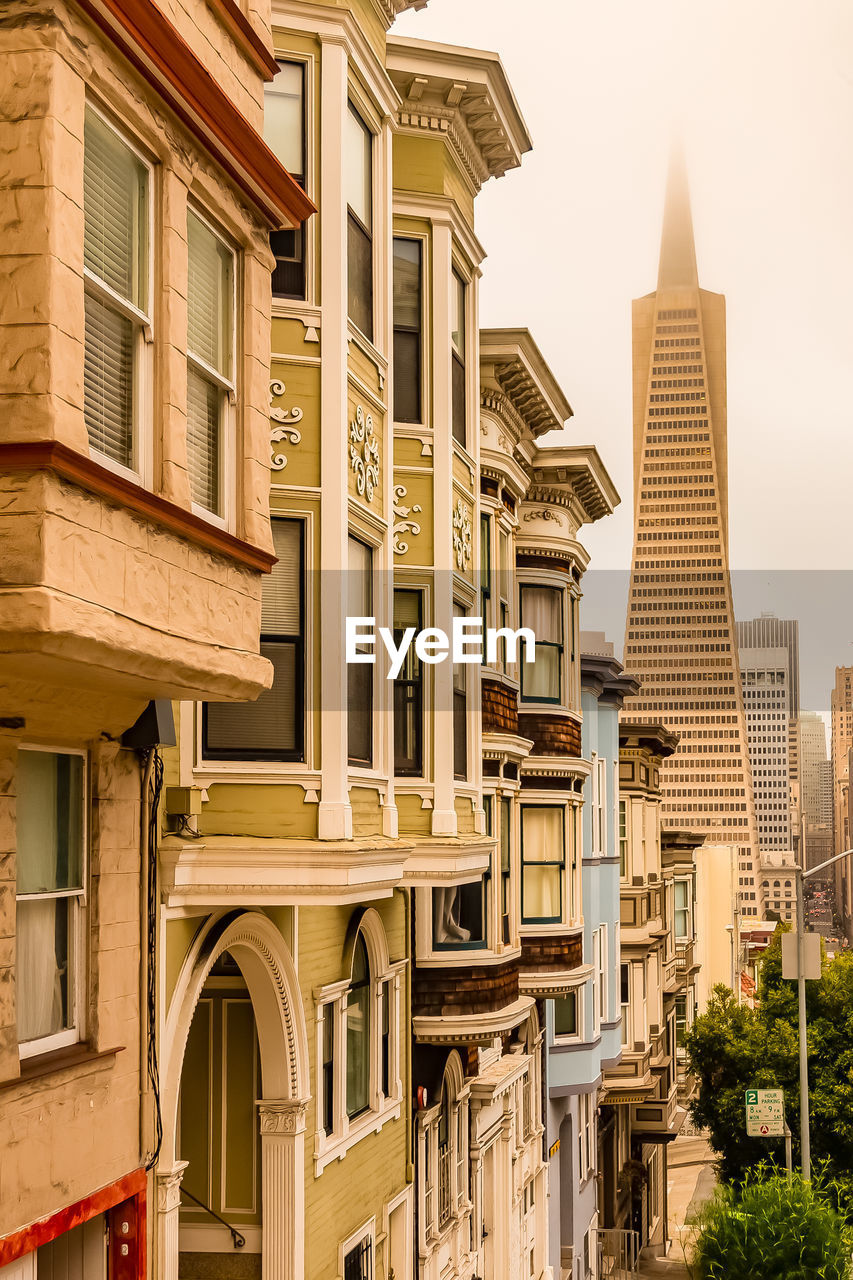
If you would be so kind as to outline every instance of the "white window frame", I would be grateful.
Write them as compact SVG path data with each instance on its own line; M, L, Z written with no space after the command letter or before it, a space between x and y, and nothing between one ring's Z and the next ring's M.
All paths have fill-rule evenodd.
M237 317L238 311L238 271L240 260L234 245L210 219L203 209L193 201L187 204L187 217L194 216L220 243L231 256L230 326L225 329L230 330L231 374L228 378L190 350L188 332L186 346L187 368L193 367L200 375L216 384L220 394L220 412L219 425L221 468L219 479L219 512L214 512L192 500L192 513L224 529L233 530L235 521L236 438L237 372L239 364Z
M595 1123L597 1108L597 1095L593 1092L586 1092L578 1094L578 1179L580 1183L586 1182L595 1172L596 1160Z
M147 193L145 225L145 277L147 310L142 310L121 296L84 265L84 292L114 308L133 323L134 342L133 363L133 412L130 426L132 445L132 467L123 465L89 444L90 456L106 469L150 489L153 478L153 462L154 374L153 361L154 345L153 304L155 275L154 268L154 170L152 164L132 138L116 125L91 97L86 98L85 108L133 154L147 172Z
M391 963L383 972L374 972L373 956L368 945L370 971L371 1035L369 1050L369 1106L364 1112L350 1119L346 1107L347 998L351 985L351 975L315 990L315 1044L317 1085L315 1110L316 1122L314 1160L316 1177L331 1163L343 1158L351 1148L370 1132L378 1132L386 1122L400 1116L402 1103L401 1054L402 1036L402 978L406 965L406 960ZM321 1076L323 1060L324 1011L330 1004L333 1008L333 1111L331 1132L326 1133ZM390 1043L389 1096L382 1093L382 990L385 983L390 984L389 1002L389 1037Z
M633 1033L632 1010L633 964L629 961L621 961L619 968L620 996L620 1018L622 1029L622 1046L632 1051L635 1037ZM627 990L628 998L627 1002L622 1000L622 970L627 968Z
M471 1213L473 1205L468 1193L469 1136L470 1114L469 1101L470 1085L464 1082L460 1088L454 1088L449 1063L445 1067L436 1102L417 1116L418 1182L420 1196L419 1213L424 1246L441 1239ZM440 1215L440 1177L438 1137L443 1089L450 1089L449 1131L450 1215L442 1222Z
M368 1238L370 1242L370 1275L376 1277L376 1219L372 1217L338 1246L338 1280L343 1280L345 1261L348 1254Z
M59 897L76 900L72 909L73 939L69 944L68 952L73 976L73 995L69 1000L69 1011L73 1016L72 1025L62 1031L26 1042L18 1042L19 1058L23 1060L79 1043L84 1037L84 1018L87 982L85 938L88 909L88 758L85 750L50 745L21 743L17 751L38 751L54 755L76 756L83 759L83 794L81 798L82 829L81 838L81 889L54 893L40 893L19 895L25 900L40 900ZM16 904L19 896L16 891Z
M676 942L686 942L693 940L693 919L692 886L690 877L675 877L673 892L673 937ZM677 932L676 923L679 912L686 912L687 922L687 932L683 934ZM678 887L681 883L686 887L687 901L686 907L679 907L677 901Z

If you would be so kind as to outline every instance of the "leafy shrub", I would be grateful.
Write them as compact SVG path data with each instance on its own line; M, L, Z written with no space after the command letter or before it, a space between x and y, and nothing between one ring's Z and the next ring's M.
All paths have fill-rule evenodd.
M852 1280L853 1233L834 1207L838 1189L819 1180L806 1184L797 1172L789 1178L760 1167L746 1175L740 1183L720 1186L701 1214L692 1271L697 1280Z

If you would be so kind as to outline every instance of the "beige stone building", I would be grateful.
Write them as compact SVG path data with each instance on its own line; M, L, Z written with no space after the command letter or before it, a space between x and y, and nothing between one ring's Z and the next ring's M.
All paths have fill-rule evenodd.
M853 746L853 667L836 667L834 688L831 692L831 718L830 735L833 790L833 854L839 854L851 848L850 799L850 757ZM849 940L853 940L853 870L849 859L841 859L835 868L836 903L843 929Z
M0 17L2 175L0 181L4 288L0 297L0 486L0 868L0 1273L5 1277L144 1277L150 1269L151 1170L160 1146L154 969L159 953L155 866L149 845L163 778L154 748L172 734L168 699L252 700L271 682L271 664L258 653L261 581L274 562L267 507L269 304L269 232L299 226L313 206L261 140L263 82L275 69L263 14L233 6L11 2Z
M758 843L729 569L725 298L699 287L686 175L682 160L675 156L668 180L656 291L633 302L633 436L635 527L624 658L626 671L640 679L640 692L626 703L626 718L658 718L680 736L677 750L664 762L661 776L663 825L693 829L709 840L737 845L739 851L738 888L742 915L760 918L763 906L757 870Z

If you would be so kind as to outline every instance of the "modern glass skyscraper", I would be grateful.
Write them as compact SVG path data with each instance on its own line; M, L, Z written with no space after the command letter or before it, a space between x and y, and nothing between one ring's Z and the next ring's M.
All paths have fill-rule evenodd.
M633 302L633 432L635 528L624 661L626 672L641 679L639 694L625 701L624 718L658 718L679 735L678 750L663 763L663 826L689 828L704 835L709 843L734 845L738 848L740 912L747 917L764 913L757 870L758 844L729 569L725 298L699 287L687 178L682 156L674 155L667 182L657 290Z

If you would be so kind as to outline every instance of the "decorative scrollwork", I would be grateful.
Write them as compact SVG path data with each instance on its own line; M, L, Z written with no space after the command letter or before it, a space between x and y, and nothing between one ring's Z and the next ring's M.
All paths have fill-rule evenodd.
M420 533L420 524L408 518L411 513L420 513L422 509L421 504L415 504L410 507L402 505L402 499L407 496L407 487L397 483L394 487L393 513L394 517L393 530L393 545L394 553L400 555L405 554L408 550L410 544L401 540L401 534L410 533L415 536Z
M281 380L272 380L269 385L271 405L269 415L271 420L285 425L274 427L270 432L270 441L271 447L283 440L292 445L301 443L301 432L292 425L303 419L303 410L297 406L290 409L272 407L272 400L285 394L286 385ZM273 471L283 470L287 465L287 457L282 451L272 453L270 466Z
M561 516L550 508L540 510L529 510L524 513L523 519L526 523L534 520L551 521L561 525L563 524L563 520Z
M460 497L453 514L453 542L456 558L457 567L464 572L467 568L472 558L472 526L470 516Z
M356 486L358 494L365 496L368 502L372 501L375 488L379 482L380 470L379 447L371 414L366 412L362 406L358 404L355 418L350 424L350 453L352 470L356 473Z

